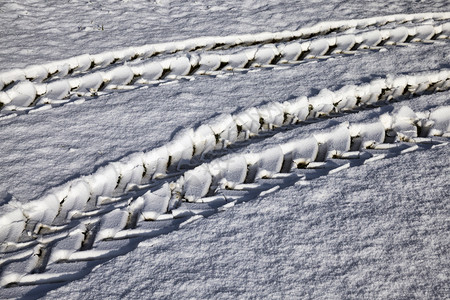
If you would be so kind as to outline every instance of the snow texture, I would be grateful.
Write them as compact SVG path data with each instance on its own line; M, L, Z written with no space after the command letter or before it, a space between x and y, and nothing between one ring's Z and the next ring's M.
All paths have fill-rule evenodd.
M0 5L0 154L0 298L96 299L101 298L178 298L209 299L250 298L266 299L317 298L422 298L445 299L449 293L450 245L447 222L449 218L448 141L450 129L449 13L447 1L315 1L194 1L164 0L152 1L63 1L52 3L36 0L12 1Z

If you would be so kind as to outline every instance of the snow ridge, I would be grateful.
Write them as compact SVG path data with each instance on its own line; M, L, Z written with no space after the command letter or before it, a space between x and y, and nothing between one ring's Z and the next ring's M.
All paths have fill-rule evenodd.
M74 72L83 72L90 69L134 60L140 58L145 58L163 54L169 54L177 52L189 52L202 49L208 50L213 49L225 49L240 46L289 41L308 38L351 29L359 29L390 24L413 23L446 20L450 18L450 12L435 13L399 14L368 18L347 20L321 22L311 27L301 28L295 31L269 32L254 34L227 36L208 36L174 42L146 45L139 47L133 47L92 55L86 54L41 65L33 65L23 69L16 69L0 73L0 91L10 84L25 79L41 81L54 76L65 76Z
M15 243L21 239L21 233L25 227L36 234L45 228L51 228L56 224L64 224L80 215L84 215L108 202L114 202L115 197L142 185L165 177L170 170L180 170L189 166L193 158L201 158L215 150L224 149L237 142L247 140L263 132L314 118L335 114L416 95L448 90L450 86L450 70L408 76L388 77L374 80L370 83L357 86L345 86L334 92L324 89L318 95L311 97L301 97L285 102L274 102L258 107L252 107L234 115L222 115L208 124L204 124L195 129L187 129L176 136L168 144L144 153L136 153L100 168L93 174L76 179L52 190L42 198L13 209L5 209L8 213L0 215L0 224L4 225L0 230L0 242ZM448 130L448 108L421 121L420 129L421 135L443 136ZM419 130L414 127L412 131Z
M102 94L104 90L128 89L137 84L146 84L176 79L185 76L215 74L222 71L230 71L281 64L297 63L306 59L316 59L338 54L347 54L366 49L378 49L385 46L401 45L413 42L428 42L450 38L450 23L443 23L435 26L428 24L409 27L397 26L392 29L379 29L356 33L327 37L301 42L287 42L275 44L269 44L255 48L249 48L248 45L261 44L260 42L250 43L246 40L251 38L259 40L259 35L247 36L243 40L248 42L238 43L245 48L231 54L215 53L212 48L207 52L198 54L194 53L181 55L157 61L152 60L116 66L105 70L91 67L97 59L93 59L88 55L71 59L73 68L78 69L81 76L75 76L65 62L64 72L54 70L47 72L45 66L35 66L25 70L17 70L6 73L0 74L0 102L1 114L5 114L9 117L26 112L35 107L46 109L79 99L83 97L91 98ZM382 23L381 20L364 19L357 22L349 22L356 28ZM313 28L327 28L332 25L319 25ZM423 15L417 15L413 20L422 20ZM229 37L229 39L241 41L241 38ZM130 55L121 55L117 54L118 57L130 57ZM448 15L442 14L439 18L444 19ZM138 50L132 57L136 59ZM351 25L341 25L346 28ZM321 30L314 29L313 33Z
M342 122L327 130L311 132L306 138L292 138L286 142L277 141L274 146L243 154L231 154L230 146L245 147L254 136L266 142L279 128L290 130L300 125L429 94L450 90L450 69L438 71L380 78L358 85L348 85L334 91L323 89L314 96L306 96L249 108L233 114L223 114L194 128L184 129L165 145L148 151L135 153L97 169L94 173L79 177L47 191L42 197L24 204L12 201L0 208L0 286L5 297L23 295L23 287L52 289L55 283L61 284L82 277L107 260L133 250L141 241L171 232L236 205L293 185L301 185L321 176L332 176L342 170L409 153L447 145L450 134L450 106L441 106L429 111L416 112L406 106L390 114L383 114L376 121L357 123ZM88 54L42 65L0 73L0 116L8 117L49 108L104 94L109 90L136 88L144 84L158 85L167 81L252 68L270 68L278 64L295 64L310 59L323 59L331 56L412 43L446 43L450 36L450 12L408 15L404 14L364 19L321 23L315 26L292 31L221 37L204 37L171 43L147 45L92 55Z
M143 239L154 237L185 226L202 217L206 217L233 206L243 201L247 201L290 185L296 184L345 169L418 150L424 150L448 144L450 129L450 106L441 107L432 111L416 112L404 106L394 114L384 114L376 122L356 124L342 123L326 131L317 132L306 138L293 140L262 151L219 158L188 171L175 180L140 190L135 197L127 195L124 199L100 197L97 209L88 211L82 217L69 209L77 206L78 199L66 197L59 209L55 206L56 194L12 211L1 218L2 230L1 285L12 289L16 286L63 282L81 277L86 271L84 261L102 261L130 251ZM70 223L61 222L60 217L70 215L75 219ZM74 190L82 191L82 187L73 185ZM52 224L52 218L60 220ZM68 271L69 262L73 268ZM106 170L102 173L107 176Z

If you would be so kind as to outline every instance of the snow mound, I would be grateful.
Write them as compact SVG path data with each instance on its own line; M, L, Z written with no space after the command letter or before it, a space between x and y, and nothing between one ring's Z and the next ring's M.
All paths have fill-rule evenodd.
M194 151L194 155L202 155L210 152L215 149L216 143L215 134L211 127L207 125L201 125L193 132L193 136L192 136Z
M70 84L68 80L61 80L53 82L47 84L46 89L45 96L50 99L62 99L69 95L71 88Z
M233 188L237 184L243 183L246 177L247 171L247 162L243 156L239 155L240 156L235 156L228 159L221 160L212 162L209 167L211 173L213 177L213 186L219 186L223 188Z
M325 39L319 39L311 42L308 49L309 51L307 57L316 57L324 55L328 51L330 44L329 46L329 41Z
M249 60L253 58L256 50L253 51L249 53L237 53L229 55L227 58L223 58L222 61L227 63L227 68L231 68L234 69L239 68L243 68L248 64Z
M288 123L295 123L299 121L303 121L307 118L310 113L310 105L307 97L303 96L304 97L299 97L292 101L287 101L283 103L284 107L284 111L286 115L286 120L284 120Z
M359 150L365 148L369 148L373 147L377 144L383 143L385 138L385 129L384 125L380 122L374 122L376 123L364 124L352 124L349 129L352 138L353 148L352 150Z
M415 123L418 119L414 111L410 108L406 106L402 106L398 112L394 115L392 127L398 134L400 139L407 141L412 138L417 137L417 128Z
M0 243L9 242L14 242L18 240L25 228L26 223L26 218L20 208L16 208L10 207L9 210L6 206L1 207L4 212L0 217Z
M112 63L115 60L114 55L112 52L103 52L105 53L100 53L93 56L92 59L95 65L102 67L105 67Z
M186 172L184 176L184 198L187 200L192 202L205 196L208 192L212 182L211 174L206 166L200 166L192 170Z
M318 117L324 115L328 115L334 108L334 102L335 94L327 89L322 89L317 96L310 97L308 100L309 100L309 104L312 105L312 111L310 112L312 116Z
M85 237L84 232L86 230L85 225L82 224L75 230L71 232L68 236L63 239L59 241L53 246L49 260L49 264L52 263L69 259L71 255L81 248L83 242Z
M129 66L123 65L125 66L118 67L110 71L105 74L104 81L108 82L109 87L110 86L114 86L125 85L129 83L133 79L134 75L134 74L132 70Z
M388 40L387 44L395 44L405 42L409 35L409 31L408 28L404 27L398 27L389 31L389 42Z
M37 93L36 89L34 84L28 81L22 81L24 82L20 82L11 89L6 92L6 93L11 101L10 103L16 106L19 106L26 107L32 104L36 97Z
M439 136L450 132L450 106L444 106L446 107L439 108L430 113L429 119L434 122L434 124L430 134L431 135Z
M256 175L256 179L259 178L270 178L275 174L280 172L282 165L284 156L282 148L279 146L272 148L268 149L260 153L257 164L258 168L258 171Z
M285 155L285 156L289 155L293 165L296 167L304 166L316 160L318 153L318 144L317 140L313 137L303 139L294 141L287 144L281 146Z
M169 162L169 155L168 150L166 146L161 147L157 148L143 154L143 159L145 175L144 177L147 179L152 179L161 177L165 175L167 171L167 167Z
M77 89L78 91L85 92L89 92L92 90L97 91L104 82L104 79L102 74L98 72L96 72L79 78L71 79L69 81L72 89Z
M216 148L220 149L225 147L236 142L238 136L238 132L236 123L234 119L231 115L227 114L223 114L214 119L209 125L214 133L216 140Z
M188 165L193 156L194 152L193 143L191 136L193 136L193 129L186 129L175 136L173 140L166 145L170 160L168 164L170 166L175 165L178 169L184 165Z
M322 161L328 158L336 157L340 157L346 151L350 150L350 144L351 140L349 128L349 123L345 123L340 125L335 129L329 132L326 132L314 135L319 144L318 156L318 160Z
M421 25L423 26L419 26L414 29L414 35L413 33L414 38L413 41L418 41L429 40L434 36L436 32L435 28L431 25Z
M75 57L77 64L76 71L81 72L83 72L91 68L92 61L91 58L92 57L88 54L84 54L86 55L83 55Z
M279 52L281 53L282 57L281 62L283 62L296 61L300 55L302 51L302 48L300 43L296 42L294 43L287 44L285 45L279 46Z
M240 130L239 138L243 139L247 139L251 136L258 134L260 127L260 117L257 109L253 107L240 113L235 116L235 121Z
M129 185L137 185L141 183L143 175L145 171L143 161L143 153L135 153L124 159L118 163L114 166L119 170L119 181L116 189L121 190L126 190Z
M258 107L258 112L260 117L261 129L264 130L272 130L273 128L282 126L284 121L284 107L281 103L277 102L271 102L271 103Z
M60 206L60 202L55 194L50 193L43 197L42 199L30 202L23 205L23 212L24 216L28 219L28 222L34 225L34 233L38 233L42 225L50 225L58 214Z
M254 60L254 64L259 65L267 65L271 63L275 58L277 56L280 54L278 50L275 46L272 45L259 48L256 53L253 60Z
M340 36L337 36L336 39L336 48L340 50L340 51L344 51L349 50L354 46L356 42L355 37L354 35L344 35Z
M180 57L176 59L171 61L170 64L171 75L180 76L184 76L189 74L191 70L192 67L190 61L187 57Z
M119 179L119 173L117 169L111 164L100 168L93 174L85 177L84 178L88 183L90 187L91 195L92 199L96 199L99 196L111 196L115 189Z
M162 75L164 71L164 70L161 64L157 62L149 62L151 63L146 63L142 66L141 77L146 80L150 81L159 79Z
M67 192L67 196L64 197L64 200L61 205L61 210L59 214L62 217L66 219L71 219L75 215L83 210L86 204L89 200L91 196L90 186L88 182L82 179L78 179L71 182L69 188Z
M201 55L200 61L199 64L200 64L199 71L212 71L216 70L221 66L222 60L221 56L216 54L209 54L205 55Z
M36 81L36 82L40 82L48 77L48 70L43 66L39 65L35 65L29 67L24 70L25 78Z
M382 40L383 39L382 36L381 32L377 30L373 31L371 31L369 32L363 33L361 37L362 39L362 46L367 47L373 47L378 45Z

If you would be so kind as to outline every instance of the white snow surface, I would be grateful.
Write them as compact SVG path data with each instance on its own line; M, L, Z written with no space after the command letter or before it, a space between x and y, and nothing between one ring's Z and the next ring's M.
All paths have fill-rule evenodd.
M445 299L450 293L450 172L449 157L450 81L440 81L450 68L449 24L431 17L449 10L448 0L398 1L268 1L109 0L105 1L73 0L64 1L10 0L0 3L0 91L12 77L20 82L0 92L0 102L14 105L18 115L0 115L0 250L9 245L25 248L12 255L0 253L0 298L47 299L318 299ZM288 36L299 30L325 30L335 21L348 25L346 30L283 44L245 45L209 52L207 45L215 38L231 44L271 39L276 34ZM56 231L38 242L53 244L45 270L32 271L41 248L17 242L23 231L38 236L44 230ZM92 223L82 222L73 228L65 239L58 239L60 225L85 213L98 225L92 248L79 251ZM351 162L340 165L333 158L368 152L373 156L360 164ZM173 198L178 193L188 202L225 203L212 213ZM312 164L304 173L279 174L288 158L291 166ZM397 102L377 103L386 86ZM393 132L397 132L398 149L382 142ZM431 82L439 82L443 91L425 93ZM60 101L75 89L69 101L53 107L48 100ZM138 227L127 232L131 216L135 216ZM278 53L283 53L282 63L270 66ZM414 14L421 14L422 24L411 24ZM195 75L190 73L199 58L200 67ZM19 113L27 105L37 105L27 113ZM359 102L368 106L360 110L352 110ZM173 228L171 218L179 218L181 223ZM286 120L307 122L286 126ZM307 59L294 64L301 52ZM247 193L243 200L232 201L241 193ZM134 84L136 73L145 81ZM152 222L169 226L154 229ZM438 40L428 41L438 29ZM385 45L377 46L387 36L391 38ZM142 56L135 62L129 61L137 53ZM58 77L44 81L49 72ZM223 70L214 71L223 63L228 63ZM148 57L149 53L161 52L160 56ZM360 139L356 148L351 139ZM358 42L362 47L350 51ZM91 72L92 62L99 67ZM77 65L74 75L68 71ZM160 79L168 69L172 73ZM104 84L106 91L97 91Z
M419 299L430 298L445 299L449 287L448 280L450 273L448 222L449 203L448 180L449 166L441 167L448 157L448 148L441 147L426 153L410 154L387 161L380 160L369 165L320 178L306 185L293 186L266 196L259 200L239 205L213 217L201 220L167 236L142 242L137 249L100 267L85 278L49 293L48 300L67 296L74 299L117 298L186 298L205 299L254 298L289 299L298 298L315 299L406 298Z

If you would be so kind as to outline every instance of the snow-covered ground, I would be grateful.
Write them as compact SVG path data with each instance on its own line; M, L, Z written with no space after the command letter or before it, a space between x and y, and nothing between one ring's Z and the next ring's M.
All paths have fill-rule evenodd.
M449 181L450 59L449 55L450 17L447 1L252 1L53 1L25 0L0 3L0 139L0 298L96 299L101 298L294 298L336 298L445 299L450 294Z

